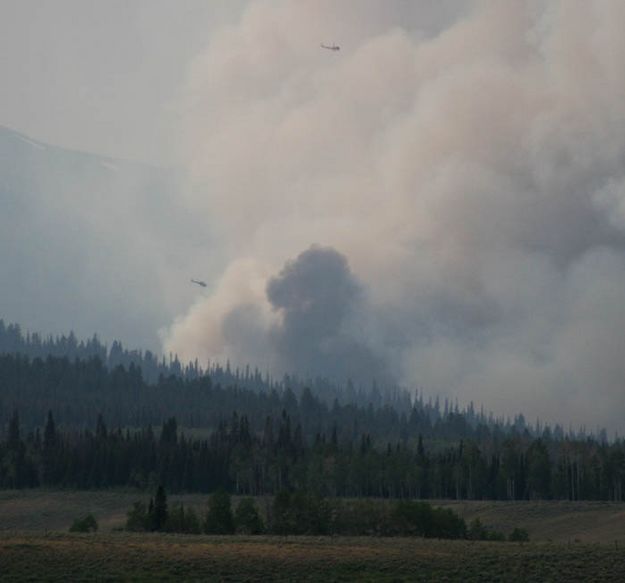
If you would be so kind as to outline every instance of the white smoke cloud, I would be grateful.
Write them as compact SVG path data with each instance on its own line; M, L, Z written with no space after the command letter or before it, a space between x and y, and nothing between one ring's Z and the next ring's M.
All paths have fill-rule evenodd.
M218 229L228 267L215 292L178 319L166 334L165 347L188 357L228 357L270 368L287 364L269 340L279 314L267 299L266 284L285 263L316 243L344 254L368 297L359 340L395 370L403 382L466 401L482 401L497 411L618 428L623 409L625 301L625 41L620 24L625 20L625 4L616 0L481 1L436 32L419 29L419 7L392 10L393 3L282 0L251 3L237 24L220 30L191 68L184 106L183 158L191 160L194 184L185 203L210 218L211 228ZM338 42L342 49L335 54L318 48L320 42Z

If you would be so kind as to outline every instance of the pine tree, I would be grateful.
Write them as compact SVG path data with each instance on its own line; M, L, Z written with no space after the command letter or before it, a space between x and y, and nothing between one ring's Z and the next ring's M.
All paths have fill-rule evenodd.
M19 445L20 441L20 431L19 416L17 410L15 410L11 418L9 423L8 438L8 443L10 447L15 448Z
M158 531L164 530L167 520L168 511L167 510L167 498L163 486L159 484L154 500L152 515L152 529Z
M48 450L53 448L56 444L56 438L57 440L55 423L51 411L48 411L48 415L46 424L44 432L44 449Z
M107 435L107 429L105 424L101 413L99 413L97 418L96 427L96 437L98 441L106 440Z
M55 424L51 412L49 410L44 433L42 459L42 480L45 485L54 484L55 474L55 450L57 442L57 437Z

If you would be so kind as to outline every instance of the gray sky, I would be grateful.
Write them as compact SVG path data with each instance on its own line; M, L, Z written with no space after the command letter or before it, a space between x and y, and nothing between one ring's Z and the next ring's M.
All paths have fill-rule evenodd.
M171 142L176 140L180 114L180 92L185 83L190 61L205 49L214 32L237 20L249 0L0 0L0 77L3 81L0 96L0 123L54 145L136 160L170 163L178 160ZM437 8L404 0L389 2L377 0L353 9L353 19L365 22L374 16L380 19L410 17L412 23L427 31L437 30L463 6L464 0L439 0Z
M120 157L179 165L188 171L157 196L144 186L125 182L114 193L99 196L96 215L89 211L96 195L47 198L43 189L32 208L67 208L69 225L90 225L82 232L85 258L95 246L108 268L87 278L78 296L116 288L124 309L98 295L109 329L127 329L128 313L142 313L135 339L160 338L163 348L190 357L247 360L264 368L320 368L336 350L347 356L331 364L337 375L352 376L346 362L374 361L405 383L460 400L484 402L500 412L619 428L625 405L625 333L625 59L625 4L619 0L494 0L423 2L368 0L258 0L240 5L197 1L57 2L1 2L0 123L55 144ZM315 330L315 346L293 341L306 334L324 302L340 318ZM188 276L209 280L207 292L188 288ZM49 246L22 258L46 264ZM308 278L329 283L306 296ZM319 49L320 41L342 45L337 54ZM54 226L43 224L41 234L54 239ZM116 279L115 271L141 275ZM148 296L140 282L151 282ZM343 285L359 293L342 294ZM89 240L94 227L101 238Z
M0 0L0 77L3 81L0 96L0 123L52 144L119 157L148 161L171 161L171 140L175 132L178 93L185 80L188 63L207 43L213 30L234 19L241 9L242 1L213 2L204 0L104 0Z

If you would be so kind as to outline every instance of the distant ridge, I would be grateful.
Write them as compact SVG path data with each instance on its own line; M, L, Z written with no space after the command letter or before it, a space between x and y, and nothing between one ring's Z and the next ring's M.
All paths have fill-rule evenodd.
M120 341L113 341L109 347L94 334L89 340L79 340L73 332L63 335L44 337L37 333L24 332L18 324L7 324L0 318L0 354L23 355L31 359L51 357L85 361L97 358L109 371L121 366L126 370L140 370L143 381L150 385L157 385L164 379L172 377L191 382L205 378L210 379L211 385L251 391L257 393L284 395L289 392L298 400L307 391L331 408L334 404L368 406L375 410L388 408L398 415L411 416L417 411L433 423L457 419L460 427L476 429L480 424L506 434L513 432L536 436L546 432L555 439L571 438L582 439L596 435L584 428L566 430L557 424L552 427L538 421L533 425L528 424L522 413L510 418L497 417L472 403L461 407L458 401L428 397L422 391L412 392L400 387L378 387L375 383L368 387L356 387L349 381L342 383L326 378L300 378L296 375L286 375L278 379L249 366L236 367L229 363L208 362L202 364L196 361L183 364L176 355L160 356L148 350L126 349ZM597 428L596 437L603 442L608 439L605 430Z

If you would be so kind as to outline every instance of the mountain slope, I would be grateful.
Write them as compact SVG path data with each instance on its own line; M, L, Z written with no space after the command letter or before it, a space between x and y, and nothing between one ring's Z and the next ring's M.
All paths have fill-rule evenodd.
M118 337L132 344L158 349L157 330L170 322L176 312L190 298L180 291L182 281L186 285L192 254L186 250L204 246L208 236L198 227L200 223L175 202L180 177L174 171L65 149L44 144L7 128L0 127L0 275L3 290L0 299L0 317L21 322L29 328L59 332L69 326L81 335L91 335L96 329L105 338Z

